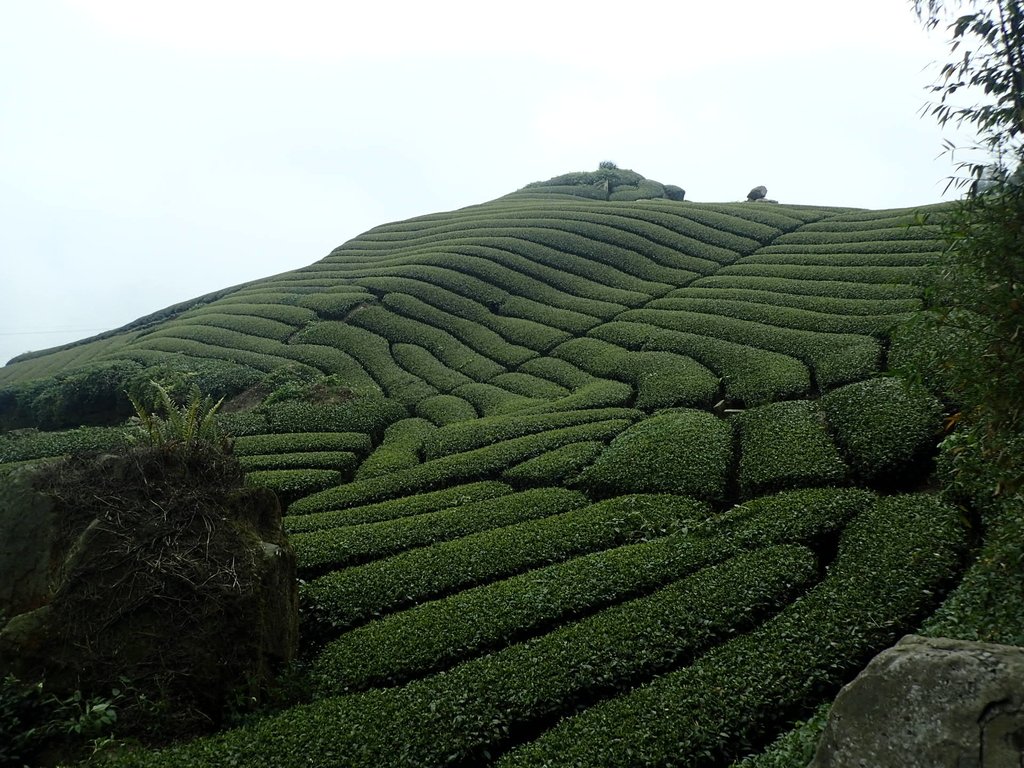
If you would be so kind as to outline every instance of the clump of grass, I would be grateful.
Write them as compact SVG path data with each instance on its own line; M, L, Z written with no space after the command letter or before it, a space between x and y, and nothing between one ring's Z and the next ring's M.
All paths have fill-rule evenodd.
M156 391L155 404L160 413L155 412L145 405L139 397L130 393L129 398L135 410L138 428L135 436L156 448L182 448L188 451L194 450L202 443L227 449L229 444L221 432L215 417L222 403L223 398L214 403L209 396L203 396L198 387L193 385L185 402L180 405L176 404L167 390L154 379L149 382Z

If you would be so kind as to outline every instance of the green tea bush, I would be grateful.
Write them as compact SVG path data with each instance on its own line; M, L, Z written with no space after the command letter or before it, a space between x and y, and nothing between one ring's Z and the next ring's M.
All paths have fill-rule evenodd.
M726 277L743 276L750 277L783 278L814 281L826 281L859 282L877 285L896 284L912 287L923 286L933 278L935 270L931 267L849 267L829 265L823 266L787 264L745 264L741 263L725 267L715 276Z
M561 386L574 391L579 388L594 383L595 380L593 376L580 368L566 361L553 357L538 357L523 364L518 369L522 372L549 380Z
M375 437L381 435L387 426L407 416L405 408L397 401L382 397L365 396L353 398L345 402L320 404L300 401L287 401L274 404L266 413L269 433L321 432L360 432Z
M585 185L547 185L535 187L528 187L529 194L560 195L566 195L599 200L607 200L607 194L603 188Z
M377 685L394 685L450 666L465 659L519 641L622 600L646 594L673 581L733 556L737 550L719 539L691 540L682 533L593 553L457 593L441 600L427 602L355 629L328 643L314 665L320 677L329 681L333 690L358 690ZM712 514L706 504L670 495L635 495L616 500L620 505L676 507L677 513L698 524Z
M542 399L525 396L488 383L475 382L458 388L451 393L472 404L475 410L485 417L493 416L511 412L543 403Z
M498 764L503 768L558 765L645 766L701 763L709 759L738 758L762 742L781 716L829 695L871 655L897 639L930 604L958 567L965 542L958 511L929 496L914 496L885 497L849 525L841 540L837 560L822 583L761 626L708 652L688 667L672 672L629 694L604 702L560 723L538 739L506 755Z
M847 468L826 429L823 419L810 401L789 401L760 406L736 416L740 440L739 483L742 496L748 498L783 489L804 486L825 486L844 483L847 475Z
M413 684L394 696L397 711L412 728L403 732L403 740L418 758L418 764L440 764L435 761L453 753L470 760L483 750L498 751L514 728L554 718L595 697L628 688L658 672L691 657L723 637L745 628L789 599L816 576L814 558L808 551L797 547L782 547L745 555L707 569L651 595L612 608L546 635L467 663L443 675ZM457 696L467 694L462 710L467 720L480 725L435 739L439 725L454 715Z
M613 499L607 502L476 534L399 554L389 558L327 574L300 586L300 596L310 621L319 633L336 633L407 606L530 569L594 551L666 535L690 519L684 506L682 519L677 508L629 505Z
M577 296L589 301L567 304L564 298L556 305L595 315L593 301L601 305L639 306L650 298L648 290L660 294L667 288L664 284L644 280L583 256L566 252L530 241L521 231L515 231L512 236L476 238L472 243L458 244L453 249L446 246L447 253L460 251L464 248L485 246L487 255L493 262L538 280L563 293ZM522 294L537 301L542 300L542 294L527 291ZM606 309L595 316L605 316Z
M130 381L143 370L140 364L128 359L97 363L47 379L9 385L0 389L0 430L5 430L31 427L53 430L85 426L99 426L119 423L130 416L133 410L125 391Z
M691 220L709 228L750 238L760 245L766 245L784 232L794 229L804 223L793 210L773 207L741 205L724 205L716 206L703 204L699 206L687 206L681 213Z
M531 415L512 414L488 417L446 426L430 433L425 437L422 447L424 457L429 460L452 454L471 450L495 443L540 432L611 419L635 420L641 416L640 412L631 409L617 408L605 408L554 412Z
M357 480L384 475L397 470L410 468L419 464L421 460L422 449L424 442L437 428L432 422L421 418L406 418L393 423L385 431L383 441L361 464L356 475Z
M432 460L410 469L398 471L386 476L361 480L311 496L293 504L288 511L294 514L320 512L373 503L413 493L431 490L451 484L468 482L495 476L508 467L568 444L580 442L609 440L631 424L628 420L615 419L553 430L508 440L481 448Z
M601 298L609 294L590 282L579 277L567 276L557 270L538 265L511 252L491 246L469 245L456 245L450 251L458 256L460 268L468 273L516 295L554 307L593 317L610 317L626 307L617 301L618 293L611 301ZM450 263L451 256L437 259L439 263Z
M143 336L145 341L167 338L179 339L227 348L251 352L262 355L270 355L288 358L286 345L275 339L266 338L224 328L196 323L186 324L167 324Z
M541 455L509 468L502 473L502 479L514 485L540 486L547 485L561 485L571 482L583 469L591 464L604 449L605 444L594 440L567 445Z
M921 629L921 634L1019 646L1024 645L1024 614L1019 597L1024 591L1024 559L1021 552L1024 539L1024 515L1014 501L1008 501L999 515L989 515L982 545L977 557L953 592ZM992 493L990 486L986 491Z
M862 379L877 372L880 366L881 348L879 341L869 336L797 330L716 315L677 311L645 309L623 313L619 318L624 322L635 322L768 350L798 359L813 369L818 385L824 389Z
M285 507L293 501L326 488L340 484L346 480L346 475L341 471L321 469L282 469L249 472L245 475L247 483L253 486L268 488L276 492L281 501L282 507Z
M483 481L462 485L456 485L442 490L410 495L397 499L361 506L315 513L286 515L283 519L284 529L290 533L306 532L345 526L373 523L429 513L458 507L487 499L494 499L512 492L512 488L507 484L495 481Z
M377 334L392 343L398 342L416 344L426 349L445 364L475 380L485 380L506 370L503 365L475 351L451 334L441 329L395 313L383 307L367 307L351 317L349 322Z
M390 268L386 272L366 278L356 278L352 281L359 286L367 280L375 280L385 277L408 280L412 283L429 285L489 306L497 305L509 298L509 292L477 277L453 268L450 264L446 267L429 264L409 263Z
M193 385L216 400L223 398L227 400L259 384L265 375L250 367L220 360L185 360L164 356L152 364L148 365L129 382L126 388L129 394L139 397L143 396L151 381L157 381L166 389L175 401L179 402L185 398Z
M688 357L669 352L637 352L640 372L635 382L637 390L636 407L647 410L654 410L666 408L710 406L720 395L720 380L704 366Z
M719 380L711 371L691 358L669 352L634 352L594 337L582 337L566 342L554 350L554 354L598 376L629 381L637 390L637 407L649 410L679 406L710 405L719 390Z
M812 761L831 709L831 702L826 702L818 707L807 720L799 721L790 730L783 733L760 753L746 757L734 763L730 768L806 768Z
M638 323L612 322L596 328L591 335L628 348L672 352L692 358L719 376L729 397L742 402L749 407L780 399L805 396L810 392L811 382L808 367L793 357L743 344Z
M916 312L924 306L922 300L916 298L864 299L794 294L748 288L707 288L687 286L672 292L650 304L650 308L671 308L669 302L676 298L689 299L734 301L776 307L788 307L833 315L864 316L902 315Z
M417 318L441 328L452 331L453 325L438 312L457 316L459 323L453 327L464 326L468 335L461 338L471 346L482 336L480 332L469 328L466 323L481 325L488 331L498 334L501 344L525 347L534 351L546 349L570 337L566 332L543 325L532 318L508 317L497 314L475 298L470 298L425 281L397 276L381 276L360 279L360 284L387 293L384 303L397 309L400 313ZM409 299L425 303L428 307L418 306L414 303L404 309L401 304L409 304Z
M851 519L871 509L876 500L876 495L863 489L845 488L793 489L747 501L708 521L704 529L694 532L703 537L718 538L737 548L756 548L771 543L794 543L805 544L817 550L829 550L828 542L835 538Z
M695 288L720 288L757 290L792 295L818 296L845 299L874 300L921 300L921 289L917 286L894 282L875 283L845 281L837 276L833 279L811 279L787 276L756 276L741 274L720 274L700 279L690 285Z
M490 380L490 384L500 387L515 394L534 399L556 400L571 395L569 390L545 378L538 377L524 372L516 371L498 375Z
M627 407L633 398L633 390L631 386L625 383L597 379L566 396L553 401L523 408L520 412L524 415L528 413L552 413L562 411Z
M923 388L897 378L880 378L866 380L830 392L821 398L820 405L830 428L852 469L864 480L876 481L901 477L912 464L926 454L935 444L942 425L942 405Z
M304 451L292 453L277 453L261 455L238 456L240 466L247 472L259 470L297 469L327 469L339 471L346 477L350 477L359 463L359 458L355 453L344 451Z
M465 420L473 419L478 416L476 409L468 401L454 395L437 395L421 399L415 406L416 415L432 422L438 426L443 426Z
M731 300L724 296L709 298L689 298L680 296L656 300L649 305L649 309L698 313L712 316L716 315L790 329L833 334L852 334L886 336L894 326L910 317L911 310L898 314L848 315L828 312L824 309L802 309L765 303Z
M920 253L820 253L816 251L796 253L771 251L773 252L759 252L744 259L743 264L779 264L856 267L905 267L934 266L939 257L937 253L930 252Z
M538 354L532 349L509 343L498 333L473 320L468 320L433 306L412 296L400 293L388 293L383 300L384 306L395 313L433 328L452 335L471 349L507 368L512 368Z
M937 326L921 314L916 314L894 329L890 342L887 359L889 369L907 379L921 384L938 397L962 406L963 393L956 392L949 365L943 363L952 348L963 350L965 355L980 355L984 353L977 339L972 340L962 329L950 326Z
M126 445L127 441L125 430L120 428L94 427L80 427L76 429L54 432L24 431L0 434L0 464L60 456L75 453L85 453L117 449Z
M295 453L305 451L345 451L363 455L370 452L372 445L369 435L361 432L296 432L298 433L265 434L237 437L234 441L233 452L238 456L243 456L280 453Z
M327 291L309 294L301 298L298 304L301 307L314 311L318 317L324 320L344 320L352 310L360 306L375 301L374 297L367 292L357 289Z
M537 246L528 245L519 251L551 265L551 255L544 248L556 253L571 254L587 261L577 266L581 275L627 290L646 293L664 291L657 287L657 283L684 284L698 274L690 270L681 270L658 262L659 247L634 237L621 230L601 225L555 219L537 223L543 226L528 226L508 232L509 236L517 237ZM665 254L662 258L671 263L674 254ZM616 272L610 272L601 267L611 267ZM634 280L627 279L624 275L633 276Z
M599 323L600 319L591 315L554 306L526 297L509 297L500 304L498 311L513 318L522 318L534 321L546 328L574 335L584 333ZM548 349L546 345L537 349ZM554 338L554 334L548 333L549 337Z
M921 253L940 254L948 245L941 239L918 239L900 240L896 239L874 240L848 240L832 238L822 242L790 243L774 243L763 248L759 253L766 254L778 253L793 254L809 253L822 254L894 254ZM812 240L820 235L818 233L806 233L806 239Z
M330 760L355 767L399 762L406 765L481 764L508 743L510 733L571 711L577 703L630 686L669 665L694 656L718 640L747 626L793 596L814 574L813 558L801 548L787 547L746 555L702 572L642 602L602 614L555 633L460 666L457 670L397 689L331 698L258 722L251 727L165 753L162 758L202 766L227 756L243 764L264 759L286 768L313 755L330 755ZM336 725L344 722L344 736Z
M605 496L633 492L660 492L680 494L713 501L722 501L725 497L730 474L734 461L732 428L729 423L703 411L682 410L658 414L634 425L617 437L589 468L581 472L578 484L593 493Z
M298 567L303 575L334 570L385 557L417 547L426 546L480 532L557 514L588 505L588 500L582 494L559 488L545 488L520 492L452 508L389 520L294 534L289 537L296 551Z
M226 329L249 335L270 339L280 342L285 342L295 331L295 327L289 324L266 318L253 316L237 313L223 313L212 311L207 311L185 318L179 318L171 321L163 327L171 327L179 329L190 329L200 326L207 326Z
M301 339L306 342L348 350L377 384L391 397L407 405L411 405L423 398L437 393L436 389L429 383L414 375L396 363L388 340L363 328L334 321L325 321L309 327L301 333Z
M242 315L268 319L289 325L297 329L315 321L317 317L315 312L298 306L274 303L227 303L222 300L211 305L207 305L181 314L178 318L185 319L200 317L209 313L220 315Z
M133 344L134 350L149 350L189 356L193 358L226 361L232 362L266 372L294 361L278 355L254 352L242 348L205 343L191 339L185 339L167 336L158 337L150 335L141 338Z

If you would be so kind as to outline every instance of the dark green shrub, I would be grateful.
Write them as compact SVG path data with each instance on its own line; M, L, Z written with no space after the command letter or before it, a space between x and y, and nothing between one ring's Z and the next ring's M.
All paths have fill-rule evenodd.
M545 378L541 378L519 371L501 374L491 379L489 383L502 388L510 392L534 399L555 400L568 396L571 391Z
M0 463L7 463L60 456L75 453L85 453L123 448L127 443L125 430L121 428L93 427L81 427L77 429L58 432L43 432L31 431L0 434Z
M370 294L364 291L355 289L321 292L309 294L300 299L299 306L312 310L323 320L344 320L351 311L359 306L373 302L375 298Z
M458 387L451 393L470 403L481 416L487 417L517 411L537 404L540 400L517 394L491 384L479 382L475 382Z
M407 606L536 567L594 551L666 535L687 522L690 516L688 508L636 505L613 500L531 521L474 534L325 575L301 586L300 594L311 621L320 632L338 632Z
M391 352L396 362L411 374L421 379L442 392L446 392L473 381L469 377L449 367L443 363L427 350L420 346L413 344L398 343L391 346Z
M511 732L571 712L576 704L632 686L657 672L694 656L720 639L743 629L788 600L816 575L812 555L800 547L782 547L745 555L694 575L654 595L599 614L557 632L465 664L452 671L396 689L331 698L260 721L249 728L185 746L146 762L155 766L173 760L200 767L228 757L243 764L261 760L288 767L313 756L315 765L375 766L397 762L408 765L484 764L507 743Z
M585 555L457 593L442 600L427 602L348 632L326 646L317 667L331 670L336 687L368 688L372 681L396 683L512 642L624 598L638 595L731 556L735 550L720 539L690 541L682 533ZM699 501L668 495L633 495L614 500L620 508L669 510L696 525L710 517L710 509Z
M406 418L393 423L385 431L383 441L361 464L356 475L357 480L384 475L397 470L409 468L418 465L421 461L424 443L437 428L432 422L421 418Z
M308 433L263 434L235 438L233 451L237 456L264 455L278 453L294 453L306 451L348 451L360 454L367 454L371 449L371 442L368 435L360 432L324 432Z
M582 494L558 488L544 488L512 494L443 510L378 522L347 526L291 535L291 542L295 548L299 568L306 572L325 572L388 556L419 546L425 546L475 533L561 513L589 503Z
M847 468L827 431L823 420L810 401L788 401L761 406L738 415L735 419L739 428L740 442L739 481L742 497L747 498L787 488L806 486L825 486L844 483L847 473Z
M678 310L674 311L643 309L624 313L618 318L624 322L636 322L680 332L767 350L798 359L813 370L819 386L824 389L864 378L878 372L881 358L881 346L877 339L865 335L830 333L781 327L760 322L737 319L714 314L705 314Z
M99 363L48 379L7 386L0 390L0 430L32 427L48 430L57 430L83 426L113 425L122 422L134 412L125 391L130 381L143 369L139 363L129 360L117 360L103 363Z
M648 324L614 321L592 330L591 335L628 348L672 352L692 358L721 378L726 394L750 407L780 399L805 396L810 392L811 382L808 367L794 357L747 345L701 335L660 328Z
M833 694L836 687L859 668L867 658L895 640L922 614L957 570L965 542L958 511L929 496L906 496L882 498L872 510L854 520L843 534L837 559L822 582L771 620L747 634L715 648L687 667L660 677L651 684L565 720L533 742L508 754L499 764L503 768L558 765L617 766L692 765L742 756L764 740L781 717Z
M388 425L407 416L407 411L400 403L387 398L371 396L353 398L344 402L319 404L300 401L287 401L278 403L266 409L268 431L274 433L313 432L360 432L374 436L380 436Z
M830 392L821 398L820 404L829 426L852 469L864 480L875 481L898 477L934 446L942 424L942 405L924 389L897 378L879 378L856 383Z
M560 485L572 481L583 469L591 464L604 449L604 442L588 441L564 446L509 468L502 473L502 479L516 485Z
M415 405L416 415L430 421L439 426L443 426L457 422L475 419L478 415L476 409L466 400L454 395L435 395L421 400Z
M335 527L371 523L433 512L439 510L452 508L482 500L496 498L512 492L512 488L506 484L494 481L483 481L464 485L456 485L442 490L406 496L388 501L345 509L299 515L285 515L283 522L285 530L292 533L318 530Z
M346 475L342 471L322 469L279 469L273 470L250 471L246 475L246 481L249 485L268 488L274 491L281 500L282 507L286 507L294 501L327 488L338 485L346 480Z
M455 453L471 450L495 443L545 431L612 419L635 419L642 415L633 409L615 408L594 408L582 410L570 410L536 414L514 414L486 417L443 427L425 435L422 445L423 455L428 460Z
M400 470L385 476L360 480L316 494L293 504L289 511L294 514L326 511L368 504L450 485L493 477L508 467L567 444L597 440L609 440L630 425L628 420L614 419L605 421L553 430L511 439L473 450L438 458L406 470Z
M578 482L580 486L600 495L611 495L636 492L673 493L714 501L723 501L734 460L731 424L705 412L684 410L664 413L651 417L632 426L615 439L593 464L581 473Z
M239 465L247 472L262 470L295 469L327 469L339 471L346 477L351 475L359 464L359 457L354 453L346 451L301 451L292 453L255 454L238 457Z

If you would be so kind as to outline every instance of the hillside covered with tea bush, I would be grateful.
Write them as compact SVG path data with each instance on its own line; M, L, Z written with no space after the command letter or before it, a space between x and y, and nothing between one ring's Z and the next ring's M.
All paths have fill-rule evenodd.
M17 358L0 370L1 467L120 444L134 394L153 378L182 395L192 383L224 402L221 420L250 483L274 489L286 506L285 527L299 555L303 692L289 705L218 734L162 751L129 753L123 764L162 766L585 766L728 765L763 748L826 701L873 656L934 615L970 566L981 541L972 514L935 493L934 460L950 410L906 364L927 341L913 323L940 261L945 206L876 211L753 202L716 204L681 201L678 189L631 177L570 174L484 204L383 225L352 239L310 266L185 302L91 340Z

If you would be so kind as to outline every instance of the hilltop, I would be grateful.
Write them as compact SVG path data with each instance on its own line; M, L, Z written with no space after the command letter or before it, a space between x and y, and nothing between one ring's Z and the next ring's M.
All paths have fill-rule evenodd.
M298 558L308 697L225 734L126 761L146 765L594 765L727 764L763 747L830 697L871 657L935 613L968 565L972 536L961 511L928 491L945 405L921 384L893 375L920 341L911 327L945 246L939 228L946 206L878 211L790 204L688 202L681 190L614 167L540 182L488 203L379 226L347 242L313 265L175 305L91 340L14 358L0 373L0 467L119 442L130 407L123 393L154 377L180 390L191 381L225 402L222 421L251 484L273 488L288 507L284 522Z

